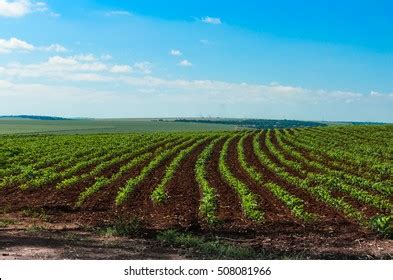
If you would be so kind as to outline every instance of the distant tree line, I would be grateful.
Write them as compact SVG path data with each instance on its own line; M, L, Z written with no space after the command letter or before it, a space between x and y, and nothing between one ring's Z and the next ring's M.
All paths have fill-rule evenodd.
M288 120L280 120L258 119L178 119L174 121L177 122L201 123L208 124L222 124L235 125L239 126L259 129L274 128L282 128L303 127L327 126L327 124L317 122L308 121Z
M42 120L71 120L71 119L59 117L49 116L45 116L27 115L12 115L8 116L0 116L0 118L6 118L25 119Z

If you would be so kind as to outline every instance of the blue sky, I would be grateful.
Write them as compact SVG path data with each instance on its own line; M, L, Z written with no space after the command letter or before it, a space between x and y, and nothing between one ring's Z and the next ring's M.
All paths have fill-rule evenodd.
M108 1L79 0L72 6L69 1L0 0L0 114L33 114L97 117L230 117L277 118L315 120L393 121L393 4L389 1L165 1L158 0Z

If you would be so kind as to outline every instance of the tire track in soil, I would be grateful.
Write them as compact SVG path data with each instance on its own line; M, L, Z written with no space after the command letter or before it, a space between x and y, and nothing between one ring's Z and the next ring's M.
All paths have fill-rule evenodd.
M229 144L228 148L228 152L227 163L232 173L236 177L247 185L250 191L256 196L258 204L263 212L265 219L264 224L286 225L291 225L299 223L292 215L287 207L280 201L269 191L265 188L256 183L253 179L249 177L247 173L242 168L238 159L237 152L237 145L240 139L240 136L233 139ZM246 137L249 138L250 136Z
M347 203L351 205L356 209L360 210L366 217L366 218L370 218L379 213L380 213L380 211L374 207L360 202L343 192L338 190L335 190L331 192L331 193L334 198L339 198L343 197ZM280 164L280 162L268 149L265 143L267 134L264 132L262 135L260 143L263 148L263 149L269 157L276 165L284 167L286 171L292 175L301 179L303 179L306 177L297 175L298 173L289 167L284 165ZM310 169L305 168L307 171L311 173L313 171ZM269 135L272 137L273 132ZM283 152L280 148L278 149L282 152Z
M198 218L199 196L198 186L195 179L194 170L196 159L204 148L209 143L208 139L195 148L181 163L166 188L168 196L166 201L161 205L155 205L151 199L151 194L155 187L159 184L165 173L167 167L177 154L174 155L163 164L160 165L149 178L136 187L131 199L127 200L126 203L119 208L120 217L127 217L126 219L136 218L140 221L144 228L153 229L163 229L176 227L179 228L198 228Z
M300 188L291 185L281 178L276 174L261 164L258 159L253 150L252 141L253 141L252 136L246 138L244 143L245 147L244 146L247 161L263 174L266 179L280 186L291 194L303 200L305 205L305 209L311 213L316 214L320 216L319 221L316 221L316 223L323 223L327 221L334 221L339 223L348 221L345 217L338 212L329 207L325 204L315 199L312 194ZM264 153L268 154L267 146L263 143L265 135L262 135L261 144L261 148Z

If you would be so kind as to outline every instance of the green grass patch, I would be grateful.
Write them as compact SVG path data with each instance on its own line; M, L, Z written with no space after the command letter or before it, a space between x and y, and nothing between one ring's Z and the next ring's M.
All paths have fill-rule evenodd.
M261 257L263 256L258 254L251 248L224 243L218 240L207 240L206 238L200 237L190 234L184 233L180 233L175 230L167 230L157 235L157 239L165 245L187 248L193 250L197 254L204 256L205 258L218 259L253 259Z
M132 236L139 235L141 232L141 227L140 222L138 219L134 218L129 221L127 221L120 219L114 223L114 224L102 227L97 230L99 234L106 237L125 236Z
M15 221L10 219L0 219L0 228L3 228L8 226L11 225L15 224Z
M48 216L44 208L35 208L27 207L29 208L24 208L21 212L21 214L25 217L27 217L39 219L43 221L47 221L48 220Z

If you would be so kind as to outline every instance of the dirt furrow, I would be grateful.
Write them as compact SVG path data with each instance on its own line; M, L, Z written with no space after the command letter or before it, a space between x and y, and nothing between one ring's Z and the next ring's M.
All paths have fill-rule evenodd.
M296 219L292 216L288 208L280 201L269 191L265 188L259 185L253 180L248 175L242 168L240 165L237 154L237 145L240 139L241 138L236 138L230 142L228 149L228 155L227 162L230 169L232 173L249 187L250 191L256 195L259 204L265 216L265 223L273 223L277 225L284 225L288 223L297 223Z
M80 193L87 187L93 184L96 178L88 178L72 186L58 190L54 188L54 183L40 188L34 188L23 191L19 189L19 187L6 188L0 191L0 204L2 205L11 211L19 211L26 208L41 208L45 209L50 213L56 214L56 219L65 219L69 220L75 218L75 216L70 214L71 213L81 212L74 208L75 203ZM105 169L99 176L103 176L108 178L119 171L120 167L129 161L123 161ZM100 192L94 195L91 202L87 202L87 210L93 212L91 207L94 205L94 200L99 199L103 194ZM118 183L119 183L134 175L133 169L130 173L120 179ZM149 151L153 151L159 148L154 146ZM76 174L77 177L83 174L82 171ZM163 143L160 147L166 144ZM135 173L138 169L137 166Z
M154 229L159 229L175 227L184 228L198 228L198 217L199 195L198 186L195 180L194 173L195 162L198 156L208 142L205 141L192 151L181 163L174 176L166 188L166 191L168 195L167 199L163 204L155 205L151 199L151 194L154 189L160 182L164 175L167 166L176 155L175 155L159 166L151 175L151 176L137 187L129 200L118 209L120 216L129 218L136 218L145 228Z
M332 170L343 172L341 171L345 171L348 175L352 175L369 180L372 182L379 182L374 180L376 178L370 178L369 174L366 177L363 171L363 173L349 162L341 161L336 161L332 159L326 154L321 154L325 160L322 164L321 160L317 160L312 156L310 151L299 147L295 147L291 142L286 139L286 137L281 137L282 141L289 147L295 151L299 153L307 160L316 162L323 165ZM366 190L371 193L380 195L381 193L370 188ZM334 164L340 163L344 169L341 169ZM319 170L314 170L317 172Z
M325 223L341 225L344 224L353 224L353 222L349 220L339 212L327 206L326 204L315 199L312 194L302 189L295 186L289 184L275 173L270 171L260 163L253 151L252 144L252 138L250 137L245 140L245 152L248 159L250 163L263 173L266 179L273 182L282 187L294 196L298 197L304 201L307 211L317 214L320 218L316 223L324 224ZM263 152L271 156L272 156L268 150L265 144L265 140L266 134L262 134L260 145ZM281 166L277 159L275 163Z
M368 218L370 218L380 213L380 211L374 207L372 206L359 201L351 196L337 189L332 192L333 197L338 198L344 198L346 202L353 206L354 208L359 210ZM307 167L309 166L304 165L304 168L306 168L306 173L311 173L314 171L311 169ZM288 167L286 169L290 171L293 170ZM301 177L299 176L296 177L303 178L305 177L303 176ZM323 173L318 172L322 175ZM276 158L277 162L279 161ZM271 156L273 157L272 153Z
M217 197L217 216L220 222L220 224L215 228L225 231L235 231L236 229L243 230L251 226L251 222L245 218L246 217L242 214L242 210L238 196L234 190L234 189L229 186L222 178L219 171L219 158L220 152L226 139L223 139L217 143L214 149L209 162L207 163L206 168L209 184L215 189Z

